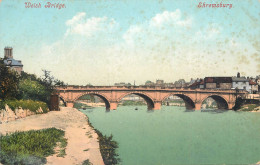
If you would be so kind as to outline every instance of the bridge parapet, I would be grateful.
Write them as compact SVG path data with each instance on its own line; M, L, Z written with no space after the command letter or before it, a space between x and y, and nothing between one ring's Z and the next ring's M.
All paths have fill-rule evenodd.
M149 90L156 91L161 91L178 92L176 91L185 92L199 92L206 93L204 92L213 93L232 93L243 94L247 94L248 92L243 90L227 89L200 89L182 88L163 87L155 87L145 86L147 87L141 86L132 86L128 87L124 86L67 86L63 87L56 87L57 90L62 92L63 91L71 90L72 91L85 90L92 91L94 90L99 91L108 90L112 90L119 91L117 90L134 91L132 90L145 91Z

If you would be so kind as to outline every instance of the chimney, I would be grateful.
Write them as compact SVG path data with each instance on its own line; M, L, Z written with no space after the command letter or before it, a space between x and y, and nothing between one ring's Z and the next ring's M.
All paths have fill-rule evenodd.
M240 73L238 71L237 76L239 79L240 77Z
M13 58L13 48L11 47L5 47L4 50L4 57L5 59L9 58Z

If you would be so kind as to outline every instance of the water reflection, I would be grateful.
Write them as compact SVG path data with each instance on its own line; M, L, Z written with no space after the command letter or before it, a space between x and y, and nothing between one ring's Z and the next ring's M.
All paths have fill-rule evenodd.
M230 110L228 110L214 109L203 109L199 111L204 112L208 112L214 114L227 112Z
M184 112L195 112L195 110L186 109Z

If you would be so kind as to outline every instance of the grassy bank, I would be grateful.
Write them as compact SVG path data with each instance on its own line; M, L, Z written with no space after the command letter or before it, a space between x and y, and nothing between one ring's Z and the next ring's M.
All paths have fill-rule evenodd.
M137 101L125 100L127 101L122 101L122 106L136 106L145 105L147 104L141 101Z
M86 109L90 108L94 108L91 106L89 106L85 104L77 102L74 103L74 108L79 109L88 108Z
M238 110L241 111L252 111L256 108L260 106L260 104L246 104L242 105L242 107Z
M113 136L112 135L108 136L102 134L99 130L95 129L89 121L88 119L88 122L89 126L93 128L98 135L99 145L101 154L105 165L115 165L120 163L121 161L119 157L118 159L119 154L118 156L116 149L118 148L118 144L117 142L113 140Z
M66 147L67 143L64 137L64 131L54 128L48 128L48 129L25 131L27 132L17 132L4 136L0 136L0 162L3 164L24 164L28 165L29 164L33 165L44 164L46 163L46 157L55 153L54 148L58 142L60 144L61 152ZM66 153L59 153L64 155Z
M36 113L39 108L41 107L43 111L43 113L47 113L48 111L48 107L46 103L40 101L26 100L7 100L5 101L0 101L0 109L4 109L6 104L14 111L16 109L20 107L25 110L25 109L29 109L31 111Z

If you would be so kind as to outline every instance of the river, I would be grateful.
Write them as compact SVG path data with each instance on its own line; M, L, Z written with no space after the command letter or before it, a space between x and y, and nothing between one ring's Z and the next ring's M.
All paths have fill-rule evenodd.
M135 110L135 106L122 106L115 110L106 112L104 107L100 107L81 111L87 115L92 125L106 135L113 134L114 139L119 143L118 153L123 165L157 165L161 164L165 165L180 164L251 164L260 161L260 113L225 111L187 111L184 107L168 106L162 106L161 110L151 111L147 111L147 106L137 106L139 110Z

